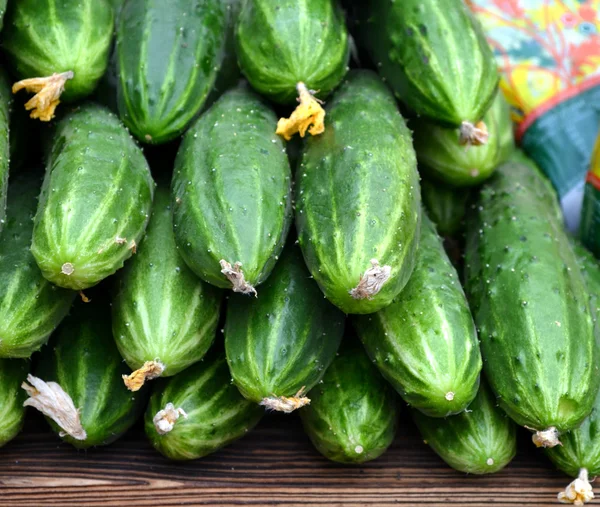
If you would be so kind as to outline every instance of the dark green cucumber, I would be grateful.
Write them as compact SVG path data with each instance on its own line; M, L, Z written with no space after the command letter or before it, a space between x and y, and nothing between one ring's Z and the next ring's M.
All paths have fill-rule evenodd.
M255 287L268 277L284 244L291 221L291 174L283 143L273 132L274 115L258 96L242 88L236 88L223 95L196 123L185 135L177 155L173 177L174 216L175 238L183 259L200 278L218 287L229 288L248 294L256 294Z
M421 211L419 179L410 134L392 96L375 74L369 71L353 71L327 106L329 126L324 134L308 139L296 177L296 223L300 243L307 266L327 298L346 313L371 313L388 306L406 284L414 267L418 242Z
M236 31L237 52L240 68L254 89L275 102L293 105L297 96L297 84L302 81L308 89L317 90L320 97L324 97L340 83L346 73L349 59L349 46L348 35L341 10L334 0L280 0L276 2L269 0L248 0L243 4Z
M28 369L27 364L24 360L14 359L0 359L0 412L2 416L0 419L0 448L14 438L20 431L24 422L25 412L24 402L26 397L24 392L21 388L21 383L26 380Z
M494 473L505 467L516 454L516 426L511 420L498 406L493 394L485 382L482 382L477 395L467 410L460 414L443 419L429 417L416 410L411 411L414 420L425 442L452 468L466 473L481 474Z
M103 108L90 104L81 107L63 119L57 126L47 160L46 175L35 220L31 250L44 276L58 286L75 289L83 289L96 284L122 267L125 260L131 256L144 233L151 210L154 186L148 166L141 151L114 114Z
M344 315L325 299L307 271L298 248L293 245L289 245L276 266L272 275L265 283L259 299L255 300L239 295L232 295L228 302L225 325L225 347L232 378L244 397L272 409L289 412L309 402L301 395L317 384L332 361L339 346L344 328Z
M211 351L201 362L195 364L180 374L157 385L151 397L145 417L145 431L153 446L166 457L176 460L188 460L203 457L242 437L258 423L265 412L259 406L243 398L231 380L226 360L222 352Z
M217 289L199 280L183 261L178 252L174 240L169 190L159 186L156 192L153 212L144 238L136 255L119 274L116 286L117 293L112 305L112 317L113 334L118 348L130 368L141 371L129 378L131 390L137 390L147 377L175 375L203 357L213 342L219 317L221 294Z
M517 159L502 165L484 187L467 225L466 268L467 291L479 332L486 375L503 408L516 422L537 432L534 436L535 445L552 446L558 443L557 433L575 428L590 412L600 383L599 358L599 336L590 311L589 295L575 255L561 221L557 215L552 189L537 170Z
M390 385L384 380L368 358L359 342L353 340L348 343L347 338L340 352L327 370L321 382L310 391L311 404L299 412L305 430L317 450L330 460L345 463L358 464L375 459L385 452L394 439L400 408L396 394Z
M414 130L414 144L420 168L432 178L447 184L458 187L478 185L489 178L498 165L504 162L515 148L513 129L509 107L501 92L498 92L491 106L483 118L489 133L489 142L479 146L461 146L457 141L459 134L457 129L442 127L423 119L414 121L410 125Z
M421 242L417 256L417 265L407 285L391 305L372 315L355 317L353 322L368 353L385 378L392 384L407 403L431 417L442 417L462 412L471 402L477 393L482 363L475 326L457 273L447 256L433 225L424 213L421 230Z
M3 34L3 46L14 71L19 79L39 78L48 77L56 74L71 73L70 79L66 74L58 83L46 82L49 87L56 85L56 91L61 100L72 101L82 98L91 94L107 67L114 26L114 16L112 8L108 0L19 0L10 4ZM53 117L55 104L46 112L42 106L37 110L41 119L48 121ZM61 86L65 87L61 96ZM32 117L36 115L35 108Z
M467 205L470 195L469 190L462 189L458 190L444 185L438 182L422 179L421 184L422 200L431 220L435 223L438 233L443 236L455 236L459 231L467 211Z
M65 289L57 288L43 277L30 251L34 215L42 179L42 171L21 171L12 176L9 188L8 210L5 228L0 235L0 357L28 357L42 346L67 313L76 293Z
M128 0L120 12L117 34L118 84L118 106L121 119L137 138L146 143L160 144L179 136L199 112L213 86L223 58L228 18L224 2L217 0Z
M26 404L41 410L54 430L66 441L78 448L88 448L92 446L106 445L116 440L131 427L144 410L147 399L145 392L131 393L122 382L121 375L129 372L112 338L109 308L105 301L106 295L92 290L90 303L79 302L61 325L47 347L42 350L35 376L28 377L29 388L26 389L30 396ZM49 386L55 393L58 388L50 383L56 383L71 400L71 404L61 404L71 409L63 411L62 417L51 417L56 409L56 398L47 398L46 393Z
M0 71L0 231L1 233L5 221L7 192L9 169L9 163L11 152L11 144L9 138L11 95L10 88L7 75L2 71Z
M463 127L463 122L467 122L471 128L476 127L489 107L497 88L498 76L494 56L480 27L463 0L374 0L364 3L367 7L361 18L361 32L365 43L380 73L401 101L417 113L449 127Z
M579 501L582 505L593 498L592 486L587 478L600 475L600 435L598 431L600 423L600 392L596 397L591 413L579 427L564 433L561 437L561 445L545 450L550 459L560 470L576 479L568 485L564 492L559 493L559 500L568 499ZM577 241L572 242L577 257L592 301L594 312L597 316L600 293L600 266L594 255Z

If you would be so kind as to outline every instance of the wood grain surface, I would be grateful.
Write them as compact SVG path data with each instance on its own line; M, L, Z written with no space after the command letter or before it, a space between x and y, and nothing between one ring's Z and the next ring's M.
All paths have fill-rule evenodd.
M20 436L0 450L0 507L17 506L101 506L105 507L154 506L275 506L279 505L308 507L319 506L477 506L490 504L496 506L557 506L556 493L570 482L569 478L554 469L541 452L534 449L526 432L520 433L520 453L503 472L489 476L469 476L451 470L423 443L411 423L403 422L394 445L379 459L358 467L340 465L327 461L316 452L303 432L297 416L268 415L252 434L211 456L192 462L171 462L159 455L147 442L140 424L111 446L79 452L53 434L40 416L30 412L26 427Z

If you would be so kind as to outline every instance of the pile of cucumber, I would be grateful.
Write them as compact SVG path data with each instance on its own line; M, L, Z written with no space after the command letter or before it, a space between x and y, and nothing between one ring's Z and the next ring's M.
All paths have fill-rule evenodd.
M576 478L560 496L560 501L581 504L594 497L589 481L600 472L600 396L599 264L565 229L554 189L533 163L515 147L510 111L499 89L493 53L463 0L371 0L340 5L331 0L3 0L0 103L0 446L20 432L27 405L41 411L60 437L79 448L110 444L144 415L146 435L159 452L174 460L198 459L247 434L268 411L297 412L314 447L330 460L355 464L378 458L393 441L399 418L412 418L426 441L452 468L481 475L503 469L516 453L516 426L524 426L560 469Z

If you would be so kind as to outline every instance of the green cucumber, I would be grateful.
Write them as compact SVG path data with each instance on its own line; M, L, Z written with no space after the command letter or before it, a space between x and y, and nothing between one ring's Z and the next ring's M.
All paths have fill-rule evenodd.
M484 474L497 472L506 466L516 454L516 426L511 420L498 406L493 394L485 382L482 382L478 394L467 410L460 414L443 419L429 417L416 410L411 411L414 421L426 443L451 467L462 472L476 474Z
M430 177L447 184L458 187L478 185L489 178L498 165L504 162L515 148L513 129L509 107L501 92L498 92L491 106L483 118L489 133L489 142L479 146L462 146L455 141L459 135L456 128L448 128L436 125L427 120L421 119L411 122L410 126L414 129L414 145L420 168Z
M297 97L300 103L289 119L281 118L278 123L276 132L288 140L298 131L303 138L307 130L312 136L323 133L325 114L319 100L312 96L317 93L323 98L339 85L348 69L350 50L349 37L342 12L336 0L247 0L242 6L236 31L236 46L239 65L242 72L255 90L277 103L289 105L294 104Z
M152 204L154 185L148 166L141 151L114 114L101 107L90 104L79 108L58 123L47 162L46 175L35 220L31 250L44 276L53 283L62 287L81 290L96 284L122 267L125 260L131 256L140 240L146 227Z
M118 86L118 106L121 119L134 135L143 142L161 144L179 136L199 112L213 86L223 58L228 16L223 2L218 0L128 0L120 12L117 34Z
M421 230L421 242L417 256L417 265L407 285L391 305L372 315L355 317L353 323L369 355L382 374L395 388L408 404L432 417L442 417L462 412L471 402L477 393L482 363L475 326L457 273L449 259L431 221L424 213Z
M427 179L422 179L421 184L422 200L431 220L435 223L438 233L443 236L451 237L456 235L460 230L467 211L467 206L470 196L469 190L458 190Z
M600 474L600 435L598 431L600 420L600 392L596 397L591 413L580 426L562 435L561 440L562 445L545 450L547 455L557 468L576 479L568 485L564 492L559 493L558 498L562 503L575 503L578 499L582 505L594 497L592 487L588 479L589 476L596 476ZM600 266L593 254L575 240L572 244L576 254L592 301L594 313L598 313L598 305L600 294ZM563 501L569 498L570 502Z
M462 129L454 140L476 144L484 144L488 135L484 125L478 124L489 107L496 91L499 78L493 53L488 45L483 31L463 0L373 0L365 3L367 7L360 20L360 31L368 50L380 73L396 94L411 110L442 125Z
M223 95L208 111L204 113L184 137L177 155L172 182L175 237L181 255L190 268L203 280L220 288L232 288L237 292L256 295L256 287L268 277L283 247L292 218L291 173L283 142L271 131L275 116L259 97L242 88L236 88Z
M360 343L352 340L343 344L340 352L327 370L321 382L310 391L311 404L299 412L305 432L319 452L329 459L341 463L359 464L375 459L385 452L392 442L395 436L400 408L396 394L371 363Z
M46 121L52 120L58 100L75 101L91 94L107 67L114 27L114 12L108 0L19 0L10 3L3 35L3 47L14 72L21 81L13 86L13 92L25 89L38 94L26 104L26 110L32 110L31 117Z
M3 415L0 419L0 448L14 438L20 431L24 422L25 412L25 408L23 404L25 400L25 394L21 388L21 383L26 379L28 370L27 364L24 360L12 359L0 359L0 413Z
M157 385L152 395L145 416L145 431L152 445L163 455L173 460L188 460L203 457L242 437L256 425L265 413L259 406L243 398L237 389L231 382L226 360L222 352L211 351L202 361L195 364L180 374Z
M147 399L145 392L131 393L124 385L120 375L129 372L112 338L109 307L105 302L106 295L94 290L89 303L80 302L74 306L72 313L63 322L47 347L43 348L34 376L28 375L28 384L23 386L30 396L25 404L41 411L46 417L52 428L66 441L79 449L109 444L117 439L131 427L144 410Z
M0 235L0 358L13 357L28 358L46 342L51 334L68 312L76 293L65 289L57 288L43 277L30 251L33 223L42 176L34 171L21 171L12 175L9 189L8 210L5 228Z
M280 0L276 2L269 0L247 0L242 7L237 24L236 39L238 59L241 70L255 90L277 103L292 105L297 99L297 83L302 82L310 89L318 90L320 96L326 96L340 83L346 73L349 60L349 40L341 9L334 0Z
M146 379L177 374L202 358L213 342L219 317L221 294L217 289L199 280L181 259L174 241L169 190L158 186L156 193L152 216L144 238L135 256L118 275L116 286L117 294L112 303L112 320L113 334L118 348L129 367L136 371L126 379L126 385L132 390L138 390Z
M9 170L9 162L11 154L11 142L9 138L11 96L8 78L5 72L0 71L0 233L5 223L7 191Z
M227 359L233 380L245 398L275 410L290 412L311 401L302 395L317 384L332 361L339 346L344 329L344 315L325 299L307 271L298 248L293 245L289 245L278 262L272 275L265 283L259 299L255 300L239 295L232 295L228 301L225 324L225 344Z
M419 178L410 134L392 96L375 74L369 71L352 71L326 108L330 126L323 135L308 139L296 177L296 224L300 243L307 266L327 298L346 313L373 313L389 305L407 283L414 267L418 243L421 212Z
M535 431L533 439L537 446L553 446L559 444L558 433L576 428L590 412L600 383L599 363L600 359L599 336L590 311L589 295L576 257L555 207L555 196L546 179L533 167L516 159L502 165L483 188L467 224L466 269L466 287L480 336L485 373L503 408L517 423Z

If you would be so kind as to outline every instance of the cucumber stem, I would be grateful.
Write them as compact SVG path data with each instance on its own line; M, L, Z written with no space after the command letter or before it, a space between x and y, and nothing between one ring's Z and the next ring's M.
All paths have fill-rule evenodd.
M583 505L587 502L591 501L594 497L593 489L588 479L588 472L586 468L581 468L578 477L573 480L565 489L565 491L558 493L557 498L560 503L578 505Z
M266 397L258 404L266 407L267 410L272 410L286 413L290 413L302 407L310 404L310 398L303 396L305 387L304 386L293 396L289 397L272 395L271 397Z
M22 89L36 94L25 104L25 109L29 111L31 110L30 117L39 119L46 122L53 119L55 110L60 102L59 98L64 90L66 80L73 79L74 75L73 71L67 71L59 74L55 73L50 76L25 79L15 83L12 88L12 94L16 93Z
M468 146L472 145L477 146L486 144L489 138L489 135L486 124L482 121L475 124L463 120L459 130L459 144Z
M75 408L74 404L70 396L62 389L60 385L54 382L46 382L30 374L27 377L27 382L23 382L21 386L27 393L30 397L22 404L25 406L32 406L54 421L62 430L58 436L63 437L67 434L77 440L85 440L87 435L81 424L80 419L79 410Z
M164 435L170 432L181 415L185 419L189 418L187 414L181 407L175 408L174 404L170 402L166 404L165 408L161 410L154 416L153 421L156 430L160 435Z
M232 284L232 290L236 292L257 297L257 292L254 287L245 281L244 275L241 269L242 265L240 262L235 262L233 266L228 262L223 259L220 261L221 271Z
M547 429L539 431L533 430L535 432L532 436L533 443L538 447L551 448L562 444L558 438L559 434L558 430L553 426L552 426ZM532 429L527 427L526 427L528 429Z
M288 142L295 133L299 133L301 137L305 136L307 130L313 136L323 133L325 129L324 122L325 112L320 103L320 101L313 96L313 92L307 88L303 82L299 82L296 87L299 95L298 100L299 104L288 119L282 118L278 121L276 134L282 135Z
M146 380L150 380L161 376L165 368L164 364L157 360L146 361L141 368L137 369L129 375L122 375L125 385L129 390L134 392L139 390L144 384Z
M355 299L370 299L378 293L390 277L391 273L391 267L386 265L386 266L381 267L377 259L371 259L371 267L363 273L357 286L349 291L349 294Z

